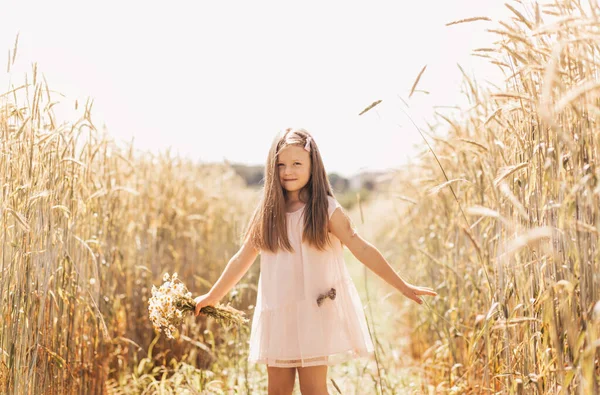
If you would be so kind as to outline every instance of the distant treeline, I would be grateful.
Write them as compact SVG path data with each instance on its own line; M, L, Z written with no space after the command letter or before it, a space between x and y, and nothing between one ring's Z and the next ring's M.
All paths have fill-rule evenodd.
M376 172L374 173L361 173L349 178L344 177L336 173L328 173L329 180L335 193L341 193L364 189L371 191L375 189L377 183L375 178L384 172ZM259 186L263 184L264 170L264 166L260 165L231 164L232 168L245 180L248 186Z

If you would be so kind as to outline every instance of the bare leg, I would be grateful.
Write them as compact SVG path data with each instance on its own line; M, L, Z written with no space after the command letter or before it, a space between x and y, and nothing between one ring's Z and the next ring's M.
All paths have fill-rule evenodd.
M302 395L328 395L327 386L327 379L328 365L321 365L323 366L297 367L299 376L300 387Z
M296 368L285 368L273 367L267 366L268 376L268 395L291 395L293 391L295 380Z

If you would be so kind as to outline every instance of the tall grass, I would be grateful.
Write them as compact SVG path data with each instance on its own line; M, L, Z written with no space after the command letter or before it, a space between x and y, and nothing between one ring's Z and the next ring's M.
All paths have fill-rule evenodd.
M233 352L237 344L227 344L228 339L244 340L232 332L226 336L209 321L189 319L183 330L183 340L172 341L156 338L148 319L147 302L152 284L160 284L162 273L177 271L190 290L197 294L206 291L236 248L248 208L255 196L245 189L243 181L226 165L200 165L172 156L168 151L156 156L135 152L133 147L120 147L94 127L91 117L91 102L86 105L79 120L59 125L52 111L51 92L33 69L32 80L1 97L0 116L0 351L0 392L19 393L104 393L108 382L114 387L131 383L131 371L139 377L152 371L154 364L168 366L172 359L201 367L209 365L221 349ZM237 296L236 306L247 307L252 289Z
M548 5L520 6L518 1L508 4L515 17L489 30L499 38L494 47L477 49L475 55L486 57L506 73L506 87L495 89L483 88L467 77L465 87L472 106L460 116L439 115L449 132L438 138L436 128L426 132L436 156L425 150L419 164L400 173L392 185L403 205L393 229L388 222L374 244L405 263L401 270L414 283L435 285L440 297L427 301L427 314L416 308L405 321L416 323L411 339L412 358L423 362L418 372L423 393L599 393L600 303L599 274L600 191L598 162L600 101L599 10L595 1L566 0ZM165 152L155 156L118 146L93 126L90 102L83 107L81 119L69 124L60 123L53 114L51 92L34 67L31 80L0 97L0 389L3 393L174 393L184 391L259 393L267 388L265 371L247 367L247 333L223 330L202 319L186 321L179 339L168 341L154 333L148 319L147 302L152 284L159 284L162 273L175 271L195 294L207 291L237 247L239 236L256 197L227 166L194 164ZM366 388L359 375L371 374L372 391L398 392L405 383L390 373L399 371L399 349L386 350L384 338L377 339L381 360L335 368L348 386L356 379L356 391ZM230 295L238 307L251 309L257 272L256 264L247 279ZM378 323L377 337L392 330ZM463 19L484 23L488 18Z
M600 141L600 10L596 1L567 0L546 5L507 3L514 17L489 30L499 39L492 47L475 50L502 69L506 76L506 87L484 89L465 74L465 92L472 106L458 117L439 114L447 133L439 138L436 126L426 133L438 160L428 151L423 152L419 165L399 175L393 186L407 207L393 235L406 255L407 266L426 269L412 272L417 282L434 284L440 296L429 304L429 314L413 318L418 322L412 341L413 356L422 360L429 382L440 392L475 393L599 393L600 297L600 252L597 241L600 230L600 171L598 164Z

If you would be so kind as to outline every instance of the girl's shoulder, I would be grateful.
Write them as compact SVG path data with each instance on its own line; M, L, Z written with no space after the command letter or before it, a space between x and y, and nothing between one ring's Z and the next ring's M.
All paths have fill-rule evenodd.
M327 195L328 205L328 218L330 219L334 212L338 207L342 207L335 197Z

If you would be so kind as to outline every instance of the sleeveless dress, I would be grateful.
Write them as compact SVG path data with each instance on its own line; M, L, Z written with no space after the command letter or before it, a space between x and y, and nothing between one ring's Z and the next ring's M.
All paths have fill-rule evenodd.
M348 272L343 256L342 243L330 232L331 247L324 251L319 251L301 241L304 216L304 206L294 212L286 214L287 232L294 252L280 250L276 253L261 251L260 272L256 305L251 326L249 361L275 367L300 367L337 364L353 358L370 356L374 349L365 318L364 311L356 288ZM340 205L334 197L328 196L328 215L329 219ZM335 287L335 298L325 298L319 307L317 300L321 294L327 293Z

